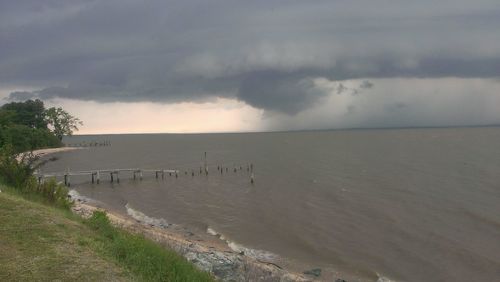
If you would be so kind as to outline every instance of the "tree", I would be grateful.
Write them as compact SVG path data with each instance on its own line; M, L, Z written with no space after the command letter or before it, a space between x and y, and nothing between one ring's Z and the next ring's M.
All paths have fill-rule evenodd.
M83 125L83 123L77 118L71 115L59 107L60 108L51 107L45 111L45 119L48 125L51 129L56 137L61 141L64 135L72 136L73 132L78 130L78 125Z
M0 109L5 114L9 112L14 115L9 117L10 121L17 124L24 125L30 128L44 129L47 128L47 123L45 120L45 109L44 104L41 100L37 99L35 100L28 100L24 102L14 102L3 105Z

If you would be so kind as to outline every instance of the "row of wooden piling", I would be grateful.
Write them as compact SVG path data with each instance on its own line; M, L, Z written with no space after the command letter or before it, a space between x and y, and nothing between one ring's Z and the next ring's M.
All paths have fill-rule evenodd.
M101 141L94 141L84 142L86 141L79 143L66 144L66 146L71 147L96 147L111 146L111 141L107 140L103 140Z
M134 181L138 178L142 181L144 172L154 172L156 180L160 177L164 180L166 172L171 176L178 178L180 173L179 170L169 169L140 169L132 168L130 169L109 169L90 171L84 171L70 172L69 169L64 173L44 174L37 172L39 185L44 182L45 178L56 177L64 177L64 185L71 186L71 176L85 176L83 175L91 176L91 182L99 184L101 179L101 174L109 174L111 183L115 182L120 184L120 172L132 172ZM247 164L246 171L251 174L250 181L253 185L254 181L253 164ZM224 167L221 165L216 168L221 175L225 172L229 174L229 167ZM200 167L199 171L199 175L204 174L208 176L208 165L204 168ZM233 166L233 172L235 173L243 170L243 166ZM195 177L195 170L191 169L191 176ZM188 175L187 169L183 174Z

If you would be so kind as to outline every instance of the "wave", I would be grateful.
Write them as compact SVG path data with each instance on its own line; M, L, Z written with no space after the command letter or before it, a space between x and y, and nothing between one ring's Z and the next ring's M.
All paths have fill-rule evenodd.
M378 278L376 282L396 282L396 281L380 275L377 273Z
M95 201L91 198L84 196L83 196L76 191L77 190L72 189L68 191L68 196L72 199L76 201L83 202L92 202Z
M168 223L165 219L161 218L156 218L150 217L139 211L134 209L127 203L125 206L126 210L127 210L127 214L136 220L149 225L162 228L167 228L173 224Z
M271 252L256 249L248 248L242 245L228 239L222 234L218 232L214 229L208 226L206 233L217 237L228 245L229 248L235 252L240 253L259 260L271 260L269 261L276 260L279 256Z

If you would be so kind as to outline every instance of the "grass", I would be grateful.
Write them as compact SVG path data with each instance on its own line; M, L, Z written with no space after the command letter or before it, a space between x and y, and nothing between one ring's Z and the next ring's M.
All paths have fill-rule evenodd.
M141 278L147 281L214 281L209 274L196 270L194 266L176 253L172 251L167 251L157 244L138 235L134 235L114 227L110 223L105 213L97 211L93 215L87 222L89 226L100 234L101 245L100 249L107 255L115 258L121 264L125 266L131 271L141 276Z
M212 281L210 274L199 271L190 263L170 250L165 249L159 245L140 236L131 234L112 226L105 214L101 212L95 213L91 219L84 220L66 210L52 207L42 203L29 201L11 193L5 193L5 187L1 187L0 200L0 281L148 281Z

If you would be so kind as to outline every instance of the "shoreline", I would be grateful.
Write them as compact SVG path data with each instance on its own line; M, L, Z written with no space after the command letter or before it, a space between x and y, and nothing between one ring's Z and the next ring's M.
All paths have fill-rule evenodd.
M149 239L171 249L188 260L198 268L212 274L220 281L280 281L284 282L293 281L333 281L337 282L358 281L369 281L348 274L344 275L337 271L322 273L320 268L307 270L303 272L287 264L280 266L281 262L266 261L247 254L243 251L239 251L231 248L221 234L212 234L207 231L209 235L205 234L196 234L181 226L172 227L171 224L156 224L144 219L138 219L130 214L124 214L118 211L100 205L91 198L82 197L74 190L78 195L69 195L73 201L72 212L86 218L90 217L95 210L106 211L110 222L114 225L134 234L140 234ZM56 153L84 149L83 147L61 147L35 150L32 154L43 157ZM379 278L376 282L387 281Z
M36 156L41 157L52 154L62 152L77 150L79 150L84 149L81 147L60 147L56 148L52 148L38 149L31 152ZM27 153L26 151L25 153L21 153L23 154Z
M55 148L49 148L39 149L31 151L26 151L21 153L15 158L19 161L21 161L23 157L27 154L31 153L35 156L40 158L46 156L57 153L70 151L79 150L83 149L83 147L59 147Z
M271 262L266 262L234 251L216 237L212 240L200 239L197 235L191 233L187 235L171 230L143 222L100 207L95 206L79 199L75 199L73 207L71 208L72 212L86 218L90 217L94 211L98 210L106 212L111 223L116 226L135 234L140 234L151 240L156 242L173 250L185 258L199 268L212 274L218 279L222 281L281 281L285 282L292 281L324 281L319 277L313 277L306 275L289 271ZM345 281L340 279L337 281Z

